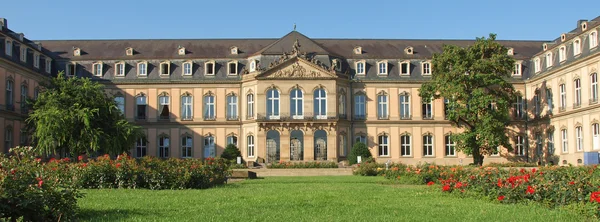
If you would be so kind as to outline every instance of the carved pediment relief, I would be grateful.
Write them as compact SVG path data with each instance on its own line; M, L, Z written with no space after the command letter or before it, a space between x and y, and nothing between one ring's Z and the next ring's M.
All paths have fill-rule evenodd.
M315 79L326 79L337 78L337 76L329 71L317 66L302 59L298 58L290 59L290 60L272 68L257 76L257 78L274 79L302 79L306 78Z

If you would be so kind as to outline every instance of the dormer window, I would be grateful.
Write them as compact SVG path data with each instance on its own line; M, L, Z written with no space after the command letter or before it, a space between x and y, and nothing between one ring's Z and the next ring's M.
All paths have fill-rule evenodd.
M209 61L205 63L205 75L215 75L216 71L215 70L215 62L213 61Z
M594 48L598 46L598 35L597 31L594 31L589 34L589 45L590 49Z
M406 47L404 50L405 53L409 55L412 55L414 51L413 47L409 46L410 47Z
M332 65L335 65L335 71L341 71L341 64L340 60L336 59L333 59L332 61Z
M354 54L358 54L356 55L361 54L362 54L362 47L358 46L357 45L354 49Z
M517 61L519 62L515 62L514 69L512 74L514 75L512 76L521 76L522 70L522 66L521 61Z
M179 46L178 49L178 55L184 55L186 54L186 50L185 47Z
M115 64L115 76L120 77L126 76L125 75L125 63L123 62L119 62Z
M579 39L575 39L573 42L573 52L575 56L581 54L581 40Z
M21 52L20 56L21 62L25 62L23 63L27 62L27 57L28 49L22 45L21 48Z
M5 42L5 54L8 56L12 56L12 54L13 48L12 50L13 45L11 40L10 39L6 39Z
M76 56L80 56L81 55L81 51L80 48L74 48L73 51L73 55Z
M51 72L51 62L52 60L48 58L46 58L46 67L45 65L46 72L50 74Z
M126 49L126 55L128 56L132 56L133 54L133 48L129 47L127 48Z
M378 75L387 75L388 73L388 65L387 60L383 60L385 61L381 61L377 63L378 67Z
M142 61L144 62L139 62L137 65L137 75L140 76L147 76L147 69L148 65L146 61Z
M35 68L39 68L40 62L40 54L36 52L34 54L33 60L33 64Z
M561 35L561 42L564 42L566 39L566 34L564 33L562 34Z
M233 55L238 54L238 48L235 46L234 46L230 48L230 53Z
M410 75L410 61L404 61L400 63L400 75Z
M582 21L581 26L582 31L586 31L587 29L587 22L583 22Z
M562 62L566 60L566 48L565 46L561 46L559 49L559 62Z
M183 63L183 66L182 75L186 76L190 76L192 75L192 71L193 63L191 61L187 61Z
M551 67L553 65L552 52L550 52L545 55L546 65L547 68Z
M101 62L95 62L97 63L93 63L92 68L92 74L95 76L102 76L103 72L103 63Z
M256 71L256 62L257 64L256 60L252 60L250 63L250 68L249 72L253 72Z
M541 71L541 62L540 58L535 58L534 61L534 72L537 73Z
M512 48L508 48L507 53L507 55L514 55L514 49Z
M548 46L545 42L543 45L543 49L544 51L548 49Z
M237 69L238 71L238 62L236 61L232 61L228 63L228 75L236 75L238 74Z
M422 63L422 75L431 75L431 65L429 61L427 61Z
M366 63L365 61L359 61L355 63L356 67L356 74L359 75L365 75L365 71Z
M76 63L68 63L66 66L66 76L72 76L76 75L76 71L77 65Z
M166 76L170 75L170 63L169 61L165 61L161 63L160 64L160 75L166 75Z

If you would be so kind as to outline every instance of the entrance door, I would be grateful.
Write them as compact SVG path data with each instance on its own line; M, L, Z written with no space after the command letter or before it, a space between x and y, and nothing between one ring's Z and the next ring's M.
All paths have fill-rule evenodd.
M267 139L266 143L267 147L267 162L270 163L274 163L279 161L279 153L277 149L277 145L275 140L273 139Z
M327 144L325 139L323 138L317 138L315 146L315 150L316 154L315 159L318 160L326 160L327 158Z

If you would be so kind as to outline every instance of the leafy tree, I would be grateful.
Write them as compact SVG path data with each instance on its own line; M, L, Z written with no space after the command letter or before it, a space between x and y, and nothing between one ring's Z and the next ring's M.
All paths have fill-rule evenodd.
M225 149L223 153L221 154L221 158L226 159L232 161L238 159L236 158L241 156L241 153L239 149L233 144L228 144Z
M495 41L496 35L491 33L488 38L477 38L473 45L462 47L450 45L445 45L441 54L435 54L432 59L433 72L431 81L422 84L419 94L424 101L428 102L432 99L444 98L449 100L447 112L447 119L457 127L463 129L462 133L454 133L451 137L457 144L457 150L473 155L474 164L482 166L484 155L497 153L497 147L502 146L512 150L507 134L506 126L510 124L509 111L512 103L516 98L515 88L507 81L514 68L514 59L507 54L507 49Z
M32 131L35 150L38 154L49 155L62 152L77 155L87 153L98 152L114 154L121 153L130 149L134 144L136 140L144 136L141 128L128 122L118 108L112 97L105 94L103 85L97 82L93 82L87 78L66 78L61 72L57 77L51 78L49 82L44 84L44 90L40 92L37 100L32 101L33 111L26 121Z
M356 164L357 162L357 156L361 156L362 161L363 160L366 160L367 158L372 157L372 155L365 143L360 142L356 142L358 143L355 143L350 152L348 156L348 160L350 165Z

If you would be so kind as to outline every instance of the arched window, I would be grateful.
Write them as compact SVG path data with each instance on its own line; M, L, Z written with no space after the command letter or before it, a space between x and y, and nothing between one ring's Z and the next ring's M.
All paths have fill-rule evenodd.
M184 158L190 158L192 157L193 141L192 137L189 135L183 135L181 138L181 157Z
M249 135L248 137L247 135L247 156L250 157L254 157L255 155L254 137L253 135Z
M145 95L141 94L136 97L136 119L139 120L144 120L146 119L147 105L147 99Z
M6 104L6 109L9 110L14 110L14 83L12 79L10 79L6 81L6 100L5 98Z
M319 88L314 91L314 114L316 118L317 119L327 119L327 96L325 91L323 88Z
M591 49L598 46L598 35L597 31L594 31L589 34L589 48Z
M204 98L204 120L214 120L216 119L215 108L215 97L214 95L209 93L210 94L205 95Z
M423 156L432 156L434 155L433 142L433 135L429 134L427 134L423 136Z
M190 93L186 93L181 96L181 120L192 120L193 118L193 98L191 94Z
M583 127L579 126L575 128L576 134L576 145L577 151L582 151L583 149L583 135L582 128Z
M366 119L366 95L362 93L358 93L354 95L355 104L354 115L354 119L358 120L362 120Z
M291 114L293 119L303 119L303 105L304 107L303 98L303 93L300 88L295 88L291 91L290 96L290 108Z
M422 101L422 118L425 119L433 119L433 98L428 101L427 102L424 98Z
M598 80L597 73L593 73L590 75L591 89L591 94L590 103L594 104L598 102Z
M159 138L158 147L159 157L164 158L169 158L170 156L170 140L168 136L166 135L161 135Z
M140 139L136 140L136 149L135 156L136 158L140 158L146 156L147 154L147 142L145 138L138 138Z
M593 125L592 123L592 127L593 145L593 149L595 150L600 149L600 124L596 123L594 123Z
M377 104L378 102L377 111L378 119L382 119L381 120L385 119L389 119L388 110L389 104L388 95L383 93L382 93L377 96Z
M168 120L170 117L170 98L168 94L164 93L163 92L160 96L159 94L159 119L164 120Z
M233 135L229 135L227 138L227 145L233 144L234 145L237 147L238 142L236 141L238 140L237 136Z
M273 88L272 88L267 91L267 108L266 106L267 114L267 118L270 119L280 119L280 108L279 110L280 102L280 93L277 89Z
M581 41L579 39L575 39L573 42L573 52L575 56L581 54Z
M114 98L115 103L119 111L123 114L125 114L125 99L123 95L119 93Z

